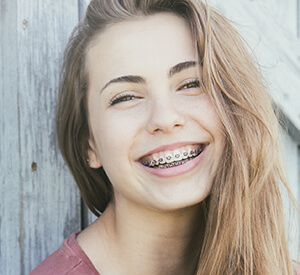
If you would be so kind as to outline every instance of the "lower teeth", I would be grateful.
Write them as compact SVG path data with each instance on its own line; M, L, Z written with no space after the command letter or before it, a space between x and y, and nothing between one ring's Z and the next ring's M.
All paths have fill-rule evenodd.
M175 161L177 162L170 163L159 165L155 167L152 168L168 168L181 165L187 162L192 159L194 158L189 158L181 161Z

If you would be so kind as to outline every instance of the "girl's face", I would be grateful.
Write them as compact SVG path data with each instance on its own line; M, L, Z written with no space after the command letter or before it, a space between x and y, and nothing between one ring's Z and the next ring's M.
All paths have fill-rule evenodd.
M89 76L89 91L88 98L89 120L93 138L90 142L89 161L91 167L96 168L102 165L114 188L115 200L120 204L128 203L149 208L166 211L175 210L197 204L207 197L210 192L213 178L222 155L224 144L224 137L220 120L208 96L200 86L201 78L193 40L187 23L181 18L173 14L162 13L139 19L115 24L100 35L87 54L87 68Z

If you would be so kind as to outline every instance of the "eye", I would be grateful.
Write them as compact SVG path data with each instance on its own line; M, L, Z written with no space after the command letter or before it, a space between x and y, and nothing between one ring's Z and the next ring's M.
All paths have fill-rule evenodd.
M109 103L111 106L122 102L125 102L140 98L142 98L131 94L119 94L117 95L111 99Z
M198 88L200 87L200 83L198 79L192 79L194 80L190 80L185 83L181 86L180 86L178 90L181 90L194 88Z

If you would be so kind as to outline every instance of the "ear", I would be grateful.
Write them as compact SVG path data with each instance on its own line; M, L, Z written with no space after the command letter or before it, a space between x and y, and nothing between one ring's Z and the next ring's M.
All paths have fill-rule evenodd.
M93 148L91 141L89 141L88 158L88 163L90 167L96 169L101 167L102 166L101 162L98 157L97 154Z

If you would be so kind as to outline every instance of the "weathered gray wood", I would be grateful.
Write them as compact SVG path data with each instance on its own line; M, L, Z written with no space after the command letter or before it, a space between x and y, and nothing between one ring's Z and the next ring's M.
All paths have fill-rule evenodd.
M300 0L297 0L297 5L296 9L297 13L297 35L299 39L300 37Z
M0 155L1 167L1 188L0 199L1 205L0 228L0 274L27 274L44 258L57 249L64 239L72 232L80 230L80 198L76 187L61 157L57 147L54 118L59 72L63 50L66 44L68 36L78 20L78 2L73 0L53 1L29 1L15 0L5 1L1 0L1 7L1 89L1 134L1 151Z
M87 7L90 1L91 0L79 0L79 16L81 19L84 15Z
M18 69L17 40L16 28L17 28L17 1L2 1L0 7L0 64L0 165L1 169L0 176L0 274L21 274L21 244L19 241L21 228L19 212L20 204L20 193L19 178L20 164L19 153L18 94L18 88L17 84L18 80L17 69Z
M68 36L78 20L78 5L77 1L23 1L18 0L18 21L23 23L26 19L26 26L17 28L19 41L18 48L19 64L20 122L20 139L22 195L22 249L23 269L26 274L38 263L56 249L69 234L80 229L80 200L78 192L60 156L56 143L54 116L57 94L59 71L59 65L62 59L62 55ZM36 163L36 168L32 166Z

